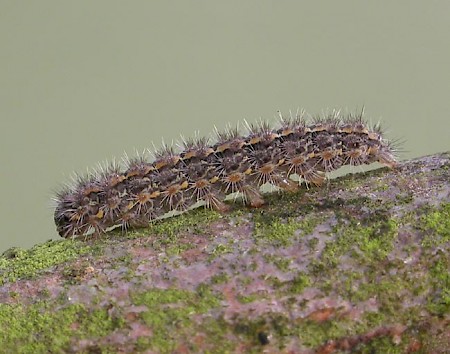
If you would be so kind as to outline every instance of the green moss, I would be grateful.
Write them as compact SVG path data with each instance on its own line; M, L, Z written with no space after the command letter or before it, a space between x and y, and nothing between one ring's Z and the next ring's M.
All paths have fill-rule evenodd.
M202 286L197 289L197 292L191 292L183 290L173 289L153 289L134 296L134 303L137 305L144 305L148 308L146 312L140 314L147 326L151 327L152 335L151 340L147 343L140 343L141 347L147 344L152 348L163 352L167 352L175 349L175 343L177 338L193 335L195 324L192 319L197 315L205 314L210 308L218 307L220 303L218 297L213 295L207 286ZM206 328L205 331L210 330Z
M315 251L316 250L319 243L319 239L316 237L312 237L312 238L308 240L307 244L308 246L311 250L311 251Z
M425 212L421 217L418 224L418 228L424 230L425 236L423 240L422 245L426 247L430 247L443 244L444 243L450 241L450 203L443 203L439 209L433 209Z
M314 203L302 203L301 208L299 208L299 202L303 199L304 195L308 190L305 188L300 188L298 192L291 193L291 192L270 193L266 193L264 196L266 203L264 210L259 209L259 210L254 211L254 214L263 214L267 216L270 215L278 219L287 217L294 214L307 215L311 213L314 209ZM308 191L310 191L316 187L314 187Z
M303 290L307 287L311 285L311 280L309 276L302 272L299 272L290 282L290 287L289 291L297 294L303 292Z
M84 260L76 264L70 264L66 265L62 271L62 277L66 280L65 284L70 285L77 284L83 281L88 274L89 270L91 266L90 262L88 260Z
M371 198L363 195L361 196L357 196L352 199L330 198L325 198L321 203L321 208L330 210L339 218L344 220L353 218L359 222L368 223L373 223L379 221L384 221L390 218L392 208L395 206L394 201L387 199L380 202L380 200Z
M3 349L7 352L22 353L67 352L70 344L74 340L86 338L94 339L102 337L123 326L122 320L109 315L106 309L102 309L90 311L85 309L83 305L73 305L57 310L44 303L40 303L25 310L21 305L10 305L0 304L0 340Z
M13 282L20 278L26 278L33 277L38 271L46 269L50 267L76 258L83 254L89 252L91 248L81 241L69 240L61 240L59 241L50 241L36 246L28 250L24 250L19 252L15 252L15 256L11 259L5 258L4 256L0 258L0 284L7 282Z
M370 298L377 298L380 305L385 307L385 309L391 307L392 304L397 304L400 299L401 291L404 287L404 285L399 278L394 278L392 279L384 279L377 282L372 283L367 281L360 284L358 290L350 298L354 301L364 301ZM397 310L398 313L398 309L393 309L394 311ZM386 314L388 312L382 311Z
M153 339L150 337L145 336L142 336L138 337L135 343L135 350L138 352L146 352L144 351L152 346Z
M248 316L244 316L236 318L234 320L233 332L240 337L246 339L251 346L247 347L250 353L261 353L262 349L261 345L266 344L264 339L270 336L276 337L279 342L279 347L282 347L284 338L292 334L292 330L290 325L290 321L283 315L271 313L266 313L265 315L250 319Z
M442 315L450 313L450 261L447 255L442 255L432 266L430 270L431 283L433 288L433 291L429 298L427 308L433 313L437 315Z
M266 254L265 253L264 258L268 263L272 263L280 270L284 272L287 272L292 262L293 261L289 258L277 256L270 254Z
M301 340L302 344L307 347L314 348L324 344L328 341L333 339L337 339L345 336L351 333L351 327L347 325L342 321L337 321L331 320L320 323L313 321L307 320L299 321L295 327L295 333Z
M356 223L348 226L340 225L335 228L336 238L327 242L321 256L321 260L325 263L326 267L334 267L339 263L339 259L343 254L348 254L352 251L352 255L363 264L365 264L384 260L394 247L394 242L397 236L398 229L397 224L394 220L381 221L365 227Z
M203 208L198 208L191 211L175 216L156 221L146 229L142 231L142 235L147 237L150 232L159 236L152 243L152 248L157 249L164 248L165 254L169 257L176 256L193 247L196 247L192 243L184 242L179 242L179 238L180 234L186 232L200 234L205 234L205 227L210 223L221 218L220 214L211 210Z
M270 284L271 288L278 290L280 293L280 297L286 295L290 296L294 294L298 294L302 293L304 289L312 284L312 280L310 276L303 272L298 272L291 280L287 281L282 281L278 278L274 276L266 276L264 280L269 284Z
M405 347L393 343L391 336L382 336L384 337L375 338L369 342L365 343L359 347L357 352L363 354L372 354L376 353L391 354L401 354L405 353Z
M239 276L240 284L244 286L244 287L251 284L254 280L252 276Z
M389 190L389 185L385 184L382 184L374 188L375 191L377 191L381 192Z
M229 279L229 277L227 273L223 272L224 273L220 273L211 277L210 282L211 280L211 284L219 284L227 282Z
M265 280L269 285L270 283L271 288L278 289L282 288L286 283L279 279L278 277L269 275L263 275L265 276L260 276L260 278Z
M261 296L255 295L257 294L246 295L242 295L238 294L236 297L238 301L242 303L243 304L247 304L255 301L261 299Z
M178 256L184 252L195 247L195 244L191 243L174 243L170 245L169 245L164 248L165 253L167 256L169 258L173 256Z
M381 326L386 323L386 315L379 311L374 311L376 312L368 312L364 314L362 323L363 329L370 328L375 328L379 326Z
M397 205L407 204L411 203L414 199L414 197L413 193L405 193L401 194L398 194L395 196L396 204Z
M299 221L295 218L289 218L285 221L281 221L277 216L267 215L261 216L255 216L255 228L254 233L256 238L262 240L267 241L277 246L289 246L292 242L297 231L304 235L311 234L316 226L322 219L316 218L311 218L305 217L303 220Z
M360 182L364 177L364 173L357 174L351 173L344 175L340 177L332 179L332 183L337 186L338 186L343 189L352 189L360 186ZM350 172L352 168L348 168L346 169Z
M195 233L203 233L202 226L213 221L218 220L221 216L220 214L212 210L203 208L198 208L180 215L156 221L150 228L150 231L158 235L165 235L166 240L170 241L180 233L180 232L188 230Z
M211 261L217 257L220 256L224 254L231 253L233 252L233 247L230 245L221 244L217 244L211 251L210 253L210 257L208 257L208 260Z
M353 294L355 287L356 284L362 280L364 276L362 272L358 271L349 270L347 271L341 271L341 292L345 294L345 296L351 296L351 294Z
M271 242L285 246L289 244L295 230L297 230L297 224L290 222L285 223L278 221L274 221L268 225L264 223L255 222L255 232L257 237L261 237L270 240Z
M8 259L15 259L22 258L25 256L26 256L27 251L25 249L18 247L11 247L11 248L6 250L1 256L0 260L3 259L7 260Z
M386 325L383 318L376 313L370 313L364 317L365 323L356 323L353 321L342 319L332 319L322 322L317 322L310 320L304 320L299 322L295 329L296 333L304 346L311 348L320 348L325 344L335 340L340 340L348 338L348 343L358 342L358 335L363 335L360 339L360 345L353 346L350 352L365 353L405 353L405 346L396 344L392 340L392 335L382 334L378 337L371 338L369 341L364 340L365 335L369 333L373 333L373 330L379 327L378 323ZM377 323L373 325L369 322ZM317 352L321 352L319 349Z

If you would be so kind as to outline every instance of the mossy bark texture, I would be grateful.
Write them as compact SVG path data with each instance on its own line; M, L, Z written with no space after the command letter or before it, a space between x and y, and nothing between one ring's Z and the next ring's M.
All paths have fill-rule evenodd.
M365 173L351 174L331 181L324 187L303 188L299 193L271 193L264 208L250 209L232 202L233 212L223 215L201 208L157 222L147 228L124 233L114 231L100 238L50 241L28 250L10 249L0 257L0 353L133 353L338 353L347 352L370 353L450 353L450 153L443 153L400 163L394 170L384 168Z

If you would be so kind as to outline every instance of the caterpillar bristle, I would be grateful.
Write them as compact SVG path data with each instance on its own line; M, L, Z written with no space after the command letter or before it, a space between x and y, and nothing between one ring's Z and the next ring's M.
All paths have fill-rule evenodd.
M173 146L163 143L161 148L156 150L154 153L155 159L158 160L163 160L167 159L172 160L175 155L176 157L176 153Z
M225 130L221 132L216 129L215 133L217 142L218 145L222 144L231 140L239 139L242 137L239 131L239 127L238 126L234 127L228 126Z
M392 168L396 166L400 142L396 140L388 141L384 138L385 133L379 124L369 125L363 117L364 109L354 114L343 115L341 111L336 110L311 118L303 110L284 116L280 111L278 128L273 128L266 122L261 120L253 124L245 122L248 132L244 137L238 129L229 127L223 131L215 131L215 143L207 137L182 138L178 153L172 145L163 145L152 153L153 159L148 158L149 153L143 153L131 158L125 155L122 168L115 160L98 166L97 170L73 177L73 184L65 187L56 193L54 219L61 237L74 237L83 235L87 238L107 232L112 227L119 226L124 233L131 228L144 226L172 211L183 212L202 202L204 207L226 212L230 207L223 202L227 195L234 193L233 201L240 197L243 203L255 207L264 206L264 198L259 189L264 185L270 185L289 192L297 191L301 184L320 186L324 184L327 174L345 165L355 166L377 162Z

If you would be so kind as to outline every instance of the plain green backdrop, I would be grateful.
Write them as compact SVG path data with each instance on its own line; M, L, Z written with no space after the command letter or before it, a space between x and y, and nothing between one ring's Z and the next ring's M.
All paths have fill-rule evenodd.
M390 137L404 140L401 159L450 150L450 1L440 1L203 1L25 1L4 1L0 2L0 30L1 210L0 252L12 246L28 247L51 238L59 238L54 229L51 196L68 181L74 171L83 172L103 161L155 145L176 140L181 135L208 134L216 125L219 129L246 119L252 121L261 117L272 121L278 109L287 112L301 107L314 114L336 107L353 111L365 105L367 117L374 122L382 120Z

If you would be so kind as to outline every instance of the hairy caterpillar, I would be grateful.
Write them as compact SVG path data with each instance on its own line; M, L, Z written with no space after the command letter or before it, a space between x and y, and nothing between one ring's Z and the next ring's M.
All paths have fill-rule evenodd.
M181 152L177 152L171 147L166 146L154 153L155 161L147 161L143 156L128 160L122 169L115 164L77 179L75 184L59 192L55 198L56 206L54 217L58 232L63 238L92 233L99 234L114 226L121 225L124 230L145 225L171 211L184 211L201 200L206 206L225 213L229 207L223 202L226 195L237 192L241 194L245 203L253 207L259 207L265 204L259 188L267 183L288 191L296 191L300 183L290 178L295 175L302 181L319 186L324 182L326 174L344 165L358 165L379 162L392 168L396 165L393 146L383 136L379 126L370 128L363 118L363 113L343 116L338 110L324 117L305 120L304 111L294 117L284 118L280 113L280 127L273 130L266 122L248 126L247 136L240 135L237 129L229 129L224 132L216 132L216 142L211 144L207 138L194 139L183 142Z

